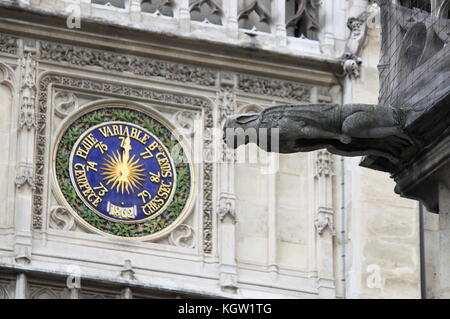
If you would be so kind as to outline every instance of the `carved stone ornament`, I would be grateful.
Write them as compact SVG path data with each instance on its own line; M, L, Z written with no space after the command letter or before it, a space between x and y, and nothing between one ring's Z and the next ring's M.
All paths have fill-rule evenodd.
M245 136L245 130L252 128L257 130L279 128L279 138L278 145L271 145L271 139L267 138L268 143L264 146L266 151L275 151L282 153L306 152L326 148L329 152L340 155L353 156L359 156L367 154L374 154L384 157L394 163L398 163L401 149L413 143L403 130L402 110L381 106L358 104L341 105L337 104L309 104L305 105L281 105L270 107L259 113L245 114L230 116L225 124L225 141L229 147L236 148L241 144L254 143L259 145L259 139L251 140ZM228 128L235 129L235 133L231 137ZM236 130L240 127L244 130Z
M176 112L173 116L173 120L176 125L181 128L180 129L181 133L187 136L191 136L194 134L195 126L194 128L195 122L195 121L199 120L199 113L185 110L184 110Z
M361 52L366 42L367 36L367 25L368 19L374 19L374 15L379 15L379 8L377 4L373 3L368 6L366 10L357 17L350 17L347 22L347 26L350 30L350 36L346 43L343 54L341 58L341 64L343 68L344 74L348 75L351 78L358 78L360 75L360 66L362 65L362 61L360 57Z
M55 103L54 102L55 108L55 113L58 117L62 119L75 110L79 107L79 104L77 96L73 93L64 91L58 91L55 95L54 99Z
M229 219L233 222L231 223L236 223L236 215L235 210L233 206L233 203L229 201L225 201L221 206L218 211L218 216L220 221L223 222L224 222L226 218L231 218Z
M54 207L50 210L49 223L49 227L53 229L59 230L68 231L74 230L75 226L75 221L72 215L66 208L61 206L56 206L58 207Z
M318 235L322 235L327 228L330 232L332 236L336 236L335 229L333 219L333 215L325 211L320 211L317 215L314 222Z
M35 109L36 87L36 66L37 64L33 57L29 51L26 56L20 59L21 78L21 107L19 115L19 127L26 127L28 130L35 126Z
M316 176L321 177L319 176L329 177L333 175L334 174L333 167L333 162L331 153L330 153L325 150L320 150L317 152L316 159L316 163L315 168L316 172Z
M181 225L177 227L178 228L171 232L168 239L170 244L174 246L189 248L191 248L189 249L195 248L195 244L196 238L194 229L190 226L186 224L181 224Z
M41 60L55 63L66 63L83 67L98 67L108 71L127 72L146 77L151 76L163 78L163 79L206 86L214 86L216 82L217 72L206 68L183 64L174 63L158 60L114 53L106 51L86 48L54 43L45 41L41 41Z
M15 181L16 187L19 189L25 185L26 184L30 185L28 186L34 189L35 188L35 184L33 174L33 165L29 164L27 164L21 163L23 164L19 164Z
M0 52L16 55L18 50L18 38L4 34L0 34Z
M301 102L311 102L311 87L306 85L293 82L285 81L274 79L264 78L240 74L238 80L238 89L244 92L257 95L270 96Z

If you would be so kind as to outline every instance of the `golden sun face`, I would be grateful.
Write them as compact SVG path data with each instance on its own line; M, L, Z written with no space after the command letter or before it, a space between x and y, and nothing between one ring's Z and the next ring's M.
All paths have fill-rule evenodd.
M107 155L108 157L102 167L103 172L100 174L105 176L106 186L111 184L110 189L116 189L116 191L124 194L125 190L129 194L139 187L142 187L145 176L143 167L143 164L139 164L139 158L135 160L135 154L130 158L129 152L131 148L130 138L128 137L123 140L121 146L124 150L121 155L118 151L112 155Z

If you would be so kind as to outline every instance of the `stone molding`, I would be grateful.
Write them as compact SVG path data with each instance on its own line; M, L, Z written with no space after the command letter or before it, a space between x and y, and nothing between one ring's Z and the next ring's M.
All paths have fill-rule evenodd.
M217 75L217 71L201 67L178 63L173 63L165 61L114 53L107 51L80 47L71 45L61 44L45 41L41 41L41 51L40 58L42 61L64 63L85 67L99 67L105 70L119 72L128 72L142 76L152 76L162 78L168 80L205 86L215 86Z

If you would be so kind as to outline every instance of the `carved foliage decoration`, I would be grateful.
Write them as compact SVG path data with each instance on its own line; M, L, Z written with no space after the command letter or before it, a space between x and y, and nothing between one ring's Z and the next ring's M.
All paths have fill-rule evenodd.
M250 76L241 74L238 81L238 89L245 92L257 95L265 95L277 97L285 99L308 103L311 97L311 87L297 83L273 79Z
M311 39L316 39L320 27L319 22L319 15L318 17L319 10L322 0L288 0L286 4L286 27L288 35L298 37L305 37Z
M316 172L315 172L317 177L323 176L324 177L329 177L333 175L334 174L333 169L333 165L332 154L325 150L318 150L316 153L316 164L315 166Z
M190 0L190 6L191 20L221 25L222 23L223 10L220 5L218 0Z
M141 8L142 12L154 13L156 15L161 15L173 17L173 0L143 0L141 3Z
M213 205L212 196L213 186L212 182L213 168L213 163L205 163L203 173L204 174L203 181L204 192L203 209L203 251L206 253L212 253L212 221Z
M173 231L172 231L168 239L170 244L176 246L188 248L194 248L195 246L195 233L194 229L190 226L186 224L183 224L179 226Z
M219 117L218 119L219 127L223 127L224 124L227 117L235 113L237 108L236 94L234 90L231 86L222 86L216 97L216 103L218 107L219 111ZM235 157L235 151L227 147L222 143L222 160L225 162L233 162Z
M17 54L18 46L18 38L11 36L3 34L0 34L0 52L16 55Z
M35 126L35 108L36 86L36 66L37 64L33 57L31 53L29 53L20 60L21 76L21 109L19 115L19 127L26 127L28 130Z
M153 76L171 80L207 86L214 86L217 76L217 72L206 68L151 59L125 55L105 51L72 46L41 41L41 59L46 61L64 63L81 66L99 67L107 71L126 72L130 72L136 75L145 76Z
M75 226L75 222L73 217L67 209L61 206L51 208L50 212L49 223L50 228L54 229L67 231L74 230Z

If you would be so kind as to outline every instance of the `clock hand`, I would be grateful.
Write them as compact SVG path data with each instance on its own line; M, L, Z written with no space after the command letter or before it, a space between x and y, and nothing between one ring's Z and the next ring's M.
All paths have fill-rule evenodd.
M130 156L130 150L132 149L131 145L130 138L128 135L123 141L121 146L124 150L123 155L123 162L127 164Z

